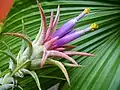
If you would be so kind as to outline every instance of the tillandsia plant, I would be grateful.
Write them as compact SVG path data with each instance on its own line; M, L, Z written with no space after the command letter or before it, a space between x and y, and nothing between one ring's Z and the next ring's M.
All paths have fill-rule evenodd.
M87 8L79 15L70 20L66 23L63 25L57 30L56 27L58 23L60 14L60 6L58 6L57 11L55 18L54 19L53 10L51 13L49 27L47 27L46 18L46 17L40 3L37 1L38 6L41 16L41 24L40 29L34 41L31 41L26 34L14 33L7 32L7 33L2 32L2 36L3 35L15 36L23 39L23 43L21 46L21 48L17 56L16 56L13 54L11 52L9 48L6 43L2 41L2 43L9 49L6 51L0 51L1 52L9 56L10 58L9 66L10 72L5 75L5 76L0 78L0 90L4 90L9 89L18 88L22 89L23 88L19 86L16 77L18 77L23 78L26 74L30 74L35 80L39 90L41 90L39 79L35 71L45 67L46 66L51 64L59 67L63 73L69 85L70 85L70 82L68 74L66 69L65 66L74 67L79 67L83 65L79 65L73 58L69 57L73 55L88 56L94 56L94 54L87 53L83 52L70 51L70 49L74 48L75 46L70 45L66 45L70 42L74 40L89 31L98 28L98 25L95 23L85 29L77 31L74 28L75 24L84 16L89 13L90 9L88 8ZM56 60L53 57L65 58L67 60L71 62L72 63L61 62ZM24 32L24 22L22 19L23 30ZM25 45L25 41L27 42L28 46Z

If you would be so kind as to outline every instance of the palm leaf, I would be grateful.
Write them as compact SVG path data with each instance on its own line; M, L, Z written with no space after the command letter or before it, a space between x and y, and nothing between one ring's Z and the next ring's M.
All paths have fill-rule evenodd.
M91 13L84 18L79 22L77 23L76 28L79 30L85 27L94 22L98 23L99 25L99 29L95 31L91 32L90 32L69 44L76 45L77 47L73 50L77 51L81 51L93 53L95 54L95 57L82 57L74 56L73 58L80 64L85 66L86 67L74 68L68 68L69 76L70 76L71 86L68 85L66 81L65 85L62 81L60 88L63 90L91 90L89 89L96 90L119 90L120 88L120 83L119 85L120 79L119 77L120 73L120 21L119 23L120 17L120 7L119 2L113 2L91 1L78 0L74 1L61 0L53 1L51 0L51 2L47 2L47 1L42 2L42 5L45 11L46 17L47 15L47 20L49 20L50 12L51 10L56 11L57 5L61 5L61 13L59 23L57 27L58 28L59 27L65 22L71 18L78 15L84 8L91 8ZM22 32L22 26L21 19L24 19L24 24L27 31L27 33L31 38L33 40L38 32L40 24L40 17L38 8L36 3L34 0L28 1L30 0L15 0L15 3L5 22L5 25L4 32ZM18 52L20 48L21 42L21 40L17 38L5 36L0 36L1 40L5 41L10 48L13 53L17 55ZM38 71L39 77L41 76L50 75L64 77L61 71L55 67L50 67L52 68L46 68ZM26 79L18 80L20 81L20 85L25 89L23 90L30 90L37 89L37 87L33 79L29 77L24 78ZM6 74L7 71L8 73L8 65L9 57L7 57L3 54L0 53L0 70L3 71L2 75ZM59 82L60 82L60 80L52 79L48 79L42 78L40 79L41 85L41 87L46 90L46 89L55 84ZM2 44L0 44L0 50L6 50L6 47Z

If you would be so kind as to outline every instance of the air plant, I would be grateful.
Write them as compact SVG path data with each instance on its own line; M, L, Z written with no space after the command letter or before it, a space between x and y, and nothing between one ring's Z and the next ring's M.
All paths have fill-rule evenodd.
M95 23L94 23L90 26L82 30L76 31L74 28L75 24L83 17L87 14L88 14L90 10L91 9L87 8L79 15L70 20L59 28L60 29L56 29L57 24L58 24L60 13L60 6L58 6L57 11L55 18L54 19L54 15L53 10L51 13L49 27L47 27L46 18L46 17L40 3L37 1L38 6L41 16L41 24L40 29L34 41L31 41L28 37L27 35L18 33L8 33L10 32L4 33L3 31L2 35L4 35L15 36L23 39L23 43L19 52L17 56L13 55L8 47L5 42L1 42L7 46L9 50L5 51L0 51L1 52L9 56L10 58L9 66L10 72L3 77L0 78L0 85L1 83L0 90L1 88L4 90L9 88L13 88L17 87L22 88L17 84L17 80L13 77L20 77L22 78L26 75L24 74L29 74L34 78L39 89L40 90L41 90L40 83L37 75L34 70L38 70L45 67L46 66L51 64L59 67L62 71L65 76L68 83L70 86L70 82L68 74L66 69L65 66L74 67L80 67L83 65L79 65L73 58L69 57L73 55L88 56L94 56L94 54L87 53L83 52L70 51L70 49L74 48L75 46L70 45L66 45L70 42L78 38L82 35L89 31L96 29L99 26ZM57 60L56 61L54 57L64 58L67 60L72 63L61 62ZM24 22L22 19L23 30L24 32ZM25 45L25 41L27 42L28 46ZM6 81L7 78L7 83Z

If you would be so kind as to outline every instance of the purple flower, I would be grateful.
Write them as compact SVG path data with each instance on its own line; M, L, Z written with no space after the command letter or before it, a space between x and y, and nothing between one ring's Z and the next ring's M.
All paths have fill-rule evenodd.
M53 37L59 36L59 38L60 38L69 32L71 32L69 31L73 28L77 21L76 19L73 19L71 20L66 23L55 32L52 37L55 38Z
M60 29L56 30L56 26L59 20L60 8L58 5L57 13L55 19L54 18L53 11L51 12L50 23L48 29L49 30L46 30L47 26L46 25L46 18L42 8L40 5L41 4L38 4L41 15L42 25L41 23L42 28L41 26L41 31L40 35L38 34L37 42L35 39L35 41L36 43L41 45L44 46L42 59L41 60L40 67L44 67L43 66L48 57L52 56L53 57L61 57L66 59L73 63L73 64L69 65L72 66L78 66L77 62L69 56L72 55L78 55L89 56L93 56L93 54L86 53L82 52L68 51L67 52L67 48L70 48L74 46L66 45L66 44L74 40L82 35L87 32L96 28L98 28L98 25L94 23L95 24L93 24L89 27L83 30L78 31L74 30L74 27L76 23L77 22L84 16L88 13L89 13L90 9L88 8L85 9L81 14L74 18L70 20L59 28Z

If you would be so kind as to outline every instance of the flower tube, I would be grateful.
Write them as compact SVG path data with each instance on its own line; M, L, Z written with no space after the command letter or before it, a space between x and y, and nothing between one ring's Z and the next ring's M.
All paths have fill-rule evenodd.
M70 42L74 40L82 35L87 32L96 28L98 28L98 25L95 23L93 24L89 27L83 30L78 31L71 34L69 34L63 37L56 41L57 47L61 46Z
M52 37L60 36L58 37L60 38L66 34L66 33L70 32L70 31L75 25L77 21L78 21L84 16L88 13L89 13L90 9L86 8L88 9L86 9L78 16L72 19L59 28L53 35Z

